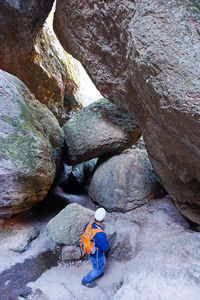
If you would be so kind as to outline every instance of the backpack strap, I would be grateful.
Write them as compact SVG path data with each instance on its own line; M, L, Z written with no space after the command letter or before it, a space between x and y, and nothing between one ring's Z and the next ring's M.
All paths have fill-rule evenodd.
M99 228L100 227L96 228L92 228L92 223L93 225L94 221L90 221L85 230L87 229L92 231L94 234L92 236L92 240L96 234L96 233L103 232L104 232L103 229Z
M103 229L102 229L98 227L99 228L94 228L92 229L94 233L93 237L91 238L93 239L97 233L102 232L104 232ZM97 224L97 226L98 226L98 225ZM97 248L96 247L96 249L97 249Z
M95 232L95 234L99 232L105 232L100 228L96 228L98 229L93 229Z

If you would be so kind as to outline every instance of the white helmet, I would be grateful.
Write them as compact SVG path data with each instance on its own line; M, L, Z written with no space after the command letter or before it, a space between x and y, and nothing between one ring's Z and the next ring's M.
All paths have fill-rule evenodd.
M95 220L101 222L103 221L106 215L106 212L104 208L98 208L95 213Z

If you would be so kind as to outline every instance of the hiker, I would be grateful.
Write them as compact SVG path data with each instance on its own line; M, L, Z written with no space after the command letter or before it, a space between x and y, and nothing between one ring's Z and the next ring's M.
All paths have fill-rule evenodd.
M83 277L82 282L82 284L90 288L96 286L94 279L100 276L104 271L104 270L106 263L105 253L109 248L107 237L102 227L104 219L105 219L106 212L104 208L100 208L96 210L95 215L95 220L87 223L84 229L84 232L88 230L89 227L91 227L93 232L94 236L92 239L93 245L95 247L88 252L86 253L90 253L90 251L93 251L89 255L89 257L92 263L93 267L93 268L87 275Z

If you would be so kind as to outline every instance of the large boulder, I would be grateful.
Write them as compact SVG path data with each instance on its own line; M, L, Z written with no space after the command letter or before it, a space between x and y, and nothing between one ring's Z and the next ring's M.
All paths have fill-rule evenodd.
M28 1L20 0L18 1L0 0L0 4L1 8L0 15L1 26L0 31L0 55L1 61L0 65L1 69L9 72L17 76L22 80L27 79L26 81L32 83L34 78L33 77L33 70L30 66L31 59L34 60L33 49L34 40L41 30L46 19L52 8L54 0L47 1L43 0L35 1Z
M61 123L65 121L70 117L68 115L71 110L76 110L82 107L75 94L78 88L78 83L77 72L74 67L73 58L63 50L52 29L53 12L49 13L52 7L53 1L45 1L41 0L37 1L9 1L0 1L1 8L0 17L1 22L0 35L0 68L16 76L22 80L36 97L40 101L48 106Z
M131 210L146 203L150 199L155 197L158 187L157 180L146 151L138 149L131 149L125 151L106 160L97 167L91 181L89 188L89 194L93 201L104 207L110 211L123 211L123 212Z
M87 2L80 1L58 0L54 21L54 29L63 47L75 57L81 61L103 96L129 109L138 119L143 132L145 143L154 168L166 189L172 196L177 206L185 216L194 221L200 223L200 157L199 150L200 146L199 129L200 110L199 101L200 89L199 62L200 58L199 45L199 24L198 1L162 1L158 0L130 1L121 0L105 2L91 0Z
M23 83L15 77L5 72L0 71L0 168L0 218L8 217L14 214L18 213L31 207L36 203L44 199L48 192L55 177L56 169L60 162L63 143L63 133L56 119L47 107L36 100Z
M120 152L137 142L141 134L141 131L135 118L124 110L119 108L108 100L106 99L101 99L84 108L73 116L63 127L65 135L66 153L65 158L67 163L72 165L95 158L102 154L109 153L115 153Z
M59 244L63 244L69 246L79 246L84 227L90 220L94 220L94 216L95 212L92 210L84 207L77 203L72 203L63 209L60 213L50 220L47 226L49 233L50 237ZM108 237L108 241L112 241L112 239L115 234L115 227L105 221L104 225L104 229Z
M64 244L68 246L78 246L80 243L81 237L84 227L87 223L89 220L94 218L94 213L92 210L85 208L82 206L76 203L72 203L67 206L57 215L52 219L49 222L47 226L50 236L54 241L60 244Z

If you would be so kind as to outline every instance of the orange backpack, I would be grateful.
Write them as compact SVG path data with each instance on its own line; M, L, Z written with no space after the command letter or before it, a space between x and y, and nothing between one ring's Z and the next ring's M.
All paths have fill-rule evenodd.
M93 240L94 237L96 233L101 232L105 232L102 229L98 228L96 229L92 228L93 221L90 221L82 235L81 242L80 241L80 246L83 251L88 254L94 254L96 250L94 241Z

